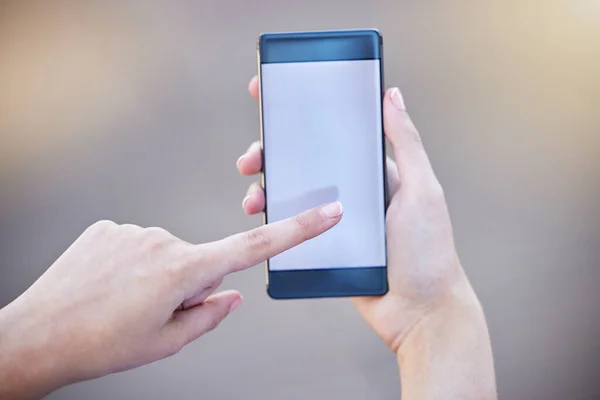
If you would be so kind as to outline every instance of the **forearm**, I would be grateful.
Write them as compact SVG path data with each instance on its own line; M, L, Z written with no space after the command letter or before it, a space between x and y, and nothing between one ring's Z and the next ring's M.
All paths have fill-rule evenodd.
M45 348L47 338L38 323L32 315L22 314L13 311L17 305L13 303L0 310L0 399L6 400L20 399L37 399L57 389L63 384L60 378L61 369L57 362L57 358L52 355L52 348Z
M398 361L400 369L403 399L418 400L424 399L467 400L473 399L492 400L497 398L492 352L489 335L482 309L473 292L468 290L466 296L456 296L438 312L433 312L425 316L415 325L398 350Z

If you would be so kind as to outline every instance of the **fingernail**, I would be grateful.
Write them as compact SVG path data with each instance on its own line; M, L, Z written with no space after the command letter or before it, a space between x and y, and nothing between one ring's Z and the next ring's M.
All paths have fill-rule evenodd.
M231 313L232 312L237 308L238 308L241 303L242 303L243 299L240 297L239 297L231 304L229 312Z
M240 164L243 159L245 158L245 154L241 156L240 156L237 161L236 164L239 170L240 167Z
M337 202L330 203L326 205L321 208L321 212L325 217L330 218L335 218L341 215L342 213L342 206L340 202L336 201Z
M391 89L390 97L391 97L393 105L400 111L406 111L406 109L404 101L400 91L396 86L395 88Z
M242 206L245 210L245 208L247 202L250 198L249 194L248 196L247 196L243 199Z

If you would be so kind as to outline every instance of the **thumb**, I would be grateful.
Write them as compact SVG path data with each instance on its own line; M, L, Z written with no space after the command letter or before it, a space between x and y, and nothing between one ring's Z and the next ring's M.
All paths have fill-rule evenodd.
M404 186L423 185L429 185L437 181L428 157L424 148L418 132L406 110L405 104L401 93L398 88L393 88L388 90L384 98L383 111L384 109L384 127L386 136L390 143L393 150L400 180Z
M167 330L167 340L171 340L177 343L182 347L197 339L204 334L216 328L225 317L242 303L243 299L240 293L234 290L228 290L210 296L200 304L191 308L181 311L176 312L173 319L165 327Z

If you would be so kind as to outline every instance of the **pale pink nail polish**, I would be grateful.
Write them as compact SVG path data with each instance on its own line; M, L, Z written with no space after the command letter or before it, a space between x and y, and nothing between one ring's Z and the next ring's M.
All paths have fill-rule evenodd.
M406 111L406 109L404 101L402 95L400 91L396 86L395 88L391 89L390 97L391 97L392 102L396 108L400 111Z
M321 208L321 212L325 217L330 218L335 218L341 215L343 211L341 203L339 201L335 201L337 202L330 203L326 205Z
M243 200L242 205L243 208L245 209L247 201L250 199L250 196L246 196Z
M239 157L236 163L236 164L239 170L240 167L240 164L245 157L245 155L243 155Z
M232 312L240 306L243 300L241 297L237 299L231 304L229 312Z

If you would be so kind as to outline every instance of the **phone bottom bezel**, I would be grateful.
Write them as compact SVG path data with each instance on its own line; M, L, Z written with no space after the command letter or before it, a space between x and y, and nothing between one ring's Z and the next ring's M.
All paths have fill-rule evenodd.
M274 299L296 299L371 296L383 295L388 292L387 266L376 266L374 267L360 267L304 270L274 271L268 270L267 294Z

